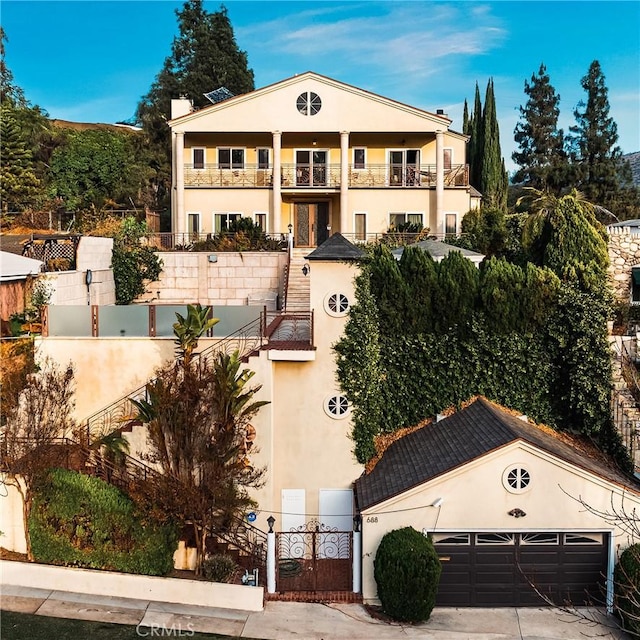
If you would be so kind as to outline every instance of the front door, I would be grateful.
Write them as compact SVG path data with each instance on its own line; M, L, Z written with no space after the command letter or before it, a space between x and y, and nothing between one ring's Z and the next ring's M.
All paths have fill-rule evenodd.
M317 246L323 243L329 236L329 202L320 202L316 203L295 203L295 244L300 247Z

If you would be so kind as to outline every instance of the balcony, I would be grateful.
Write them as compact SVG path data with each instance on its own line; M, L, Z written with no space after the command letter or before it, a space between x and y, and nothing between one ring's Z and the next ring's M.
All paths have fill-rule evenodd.
M377 164L367 164L361 167L349 166L348 175L348 188L436 188L436 164L413 165ZM193 165L187 164L184 170L184 183L187 188L199 187L224 188L271 188L273 184L273 169L250 164L235 168L213 164L208 164L196 170ZM299 164L282 164L281 169L281 188L287 190L304 190L316 188L331 189L339 189L341 185L341 164ZM468 165L453 165L444 170L444 188L465 187L469 185Z

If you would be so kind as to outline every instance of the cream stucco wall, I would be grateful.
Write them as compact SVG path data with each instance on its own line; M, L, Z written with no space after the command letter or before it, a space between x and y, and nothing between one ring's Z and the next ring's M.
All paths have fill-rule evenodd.
M377 590L373 574L373 561L381 539L386 532L406 526L411 526L419 531L438 532L553 531L557 532L612 531L614 550L619 550L631 543L626 534L601 518L586 511L579 499L597 509L610 512L613 504L620 508L623 493L620 487L566 463L526 443L513 443L431 481L363 511L362 539L363 543L363 594L365 601L376 602ZM504 471L522 464L531 474L530 490L518 494L510 493L503 486L502 478ZM640 507L640 496L626 492L624 496L624 504L628 512ZM509 517L508 512L517 507L527 515L520 518ZM443 501L440 507L429 507L439 497Z

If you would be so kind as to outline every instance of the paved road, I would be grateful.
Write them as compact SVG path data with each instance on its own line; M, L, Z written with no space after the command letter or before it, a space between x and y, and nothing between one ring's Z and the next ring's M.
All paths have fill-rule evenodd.
M581 610L581 616L587 616L589 620L547 608L459 609L437 607L428 622L415 625L391 624L371 617L363 606L355 604L319 604L280 602L267 602L263 611L255 612L174 604L34 589L2 585L1 609L49 616L140 625L140 636L159 636L163 629L182 630L183 635L196 631L265 640L406 640L417 638L424 640L589 640L619 640L629 638L616 628L613 619L600 615L595 611ZM595 616L599 622L591 621Z

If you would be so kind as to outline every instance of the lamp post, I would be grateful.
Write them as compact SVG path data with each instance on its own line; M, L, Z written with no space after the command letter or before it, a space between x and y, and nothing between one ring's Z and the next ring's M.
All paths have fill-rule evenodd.
M276 566L275 562L276 552L276 546L275 535L273 528L276 519L271 515L267 519L269 530L267 534L267 556L266 560L267 578L267 593L275 593L276 587Z

